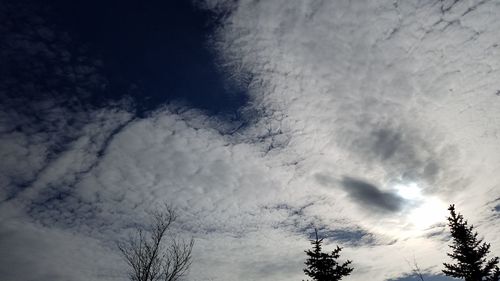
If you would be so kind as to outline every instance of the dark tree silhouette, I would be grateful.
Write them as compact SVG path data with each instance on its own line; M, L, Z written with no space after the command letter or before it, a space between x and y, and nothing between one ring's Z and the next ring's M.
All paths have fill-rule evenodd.
M165 210L158 210L151 212L151 222L150 229L146 231L138 229L136 235L125 242L118 244L119 249L130 267L129 279L132 281L177 281L186 273L191 264L191 253L194 242L193 238L188 242L177 240L172 238L169 245L165 247L164 242L167 231L177 217L175 211L167 205Z
M442 272L449 276L457 278L462 278L468 281L500 281L500 270L498 266L499 258L497 257L487 260L487 256L490 251L490 244L483 242L483 239L477 239L478 234L474 229L473 225L468 226L467 222L460 213L456 214L454 204L447 209L451 212L448 218L448 223L453 241L449 246L453 251L447 255L455 261L455 264L444 263L445 268Z
M315 229L315 239L310 241L313 246L312 249L304 251L308 257L305 263L306 267L304 270L305 274L317 281L334 281L341 280L344 276L348 276L353 270L353 268L348 266L353 262L349 260L341 264L336 260L340 257L340 251L343 249L338 246L331 254L322 252L322 246L323 238L319 239L317 229Z

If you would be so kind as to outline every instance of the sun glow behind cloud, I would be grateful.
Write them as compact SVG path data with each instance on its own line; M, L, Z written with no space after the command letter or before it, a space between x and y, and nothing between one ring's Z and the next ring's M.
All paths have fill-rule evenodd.
M429 197L422 199L423 203L410 212L408 216L409 221L411 221L417 230L422 230L427 228L437 223L444 222L447 215L447 206L442 201L435 197Z
M499 158L498 126L499 122L497 92L500 88L498 54L499 6L492 1L443 1L439 2L371 1L364 3L349 1L211 1L210 7L231 10L222 17L220 28L213 38L215 48L230 75L248 82L252 101L249 107L260 114L232 134L220 128L228 125L192 108L166 107L144 118L133 118L128 114L104 110L87 114L101 117L74 129L75 139L59 154L44 156L51 146L38 140L65 136L61 127L45 132L34 125L27 134L9 129L2 136L10 161L4 161L4 182L28 182L29 186L1 210L2 219L10 205L27 207L26 222L41 221L44 227L67 233L74 240L86 241L86 236L109 242L124 233L123 227L141 219L136 213L164 200L172 200L181 211L183 229L196 237L196 258L189 277L194 280L301 280L304 248L308 247L308 230L317 225L332 235L328 242L345 245L345 257L355 260L356 268L351 280L385 280L403 275L408 269L404 259L414 256L428 272L438 272L447 251L435 225L444 220L447 203L461 205L472 221L478 221L494 247L500 247L499 226L491 210L498 204ZM64 280L93 280L92 270L79 270L75 267ZM71 120L73 112L52 107L54 120ZM12 262L25 265L22 258L0 262L9 273ZM64 253L65 243L50 243L52 252ZM59 268L39 263L38 269L54 272ZM318 185L317 173L328 175L325 185ZM13 114L8 123L15 124L24 117ZM397 178L406 180L394 185L381 184ZM29 172L29 165L20 165L19 159L31 164L40 163ZM12 240L20 244L15 232L9 232ZM49 231L46 240L59 239ZM29 241L37 241L37 233L30 234ZM26 254L35 248L26 246ZM31 279L19 277L10 280Z
M406 220L413 226L412 230L419 232L422 231L435 224L443 221L447 215L447 207L445 203L436 196L424 194L418 184L414 182L410 182L405 184L401 183L397 184L393 187L396 191L398 195L407 200L409 206L406 212Z
M464 136L494 135L494 123L498 100L493 94L500 85L497 79L499 65L491 59L493 51L485 51L496 41L499 24L488 11L499 9L488 2L481 4L458 2L453 9L428 2L380 1L355 2L349 1L320 1L300 2L272 0L267 1L210 1L213 7L230 9L212 41L231 77L250 77L249 88L252 109L262 114L237 134L239 143L221 137L232 157L240 156L242 161L228 161L225 156L218 159L208 174L207 163L190 162L194 177L215 175L226 180L211 182L204 178L196 183L198 193L189 193L193 181L177 173L168 179L179 177L179 187L169 186L166 190L179 190L188 202L203 202L203 208L198 204L189 204L188 212L206 214L196 227L210 230L215 240L225 245L224 235L236 236L235 243L244 255L230 258L235 265L223 280L288 280L301 278L283 264L268 265L269 261L289 257L297 270L302 265L301 248L308 245L304 231L316 224L334 230L342 228L351 233L359 230L371 239L349 237L358 247L346 247L346 255L358 262L359 271L353 273L352 280L386 280L406 272L405 255L424 258L423 269L442 263L445 251L435 245L445 246L441 240L427 237L425 231L445 217L439 213L453 197L456 188L467 194L470 160L484 155L496 168L498 163L493 154L477 153L464 142ZM404 175L408 182L424 182L436 188L423 192L420 186L406 188L396 197L388 187L375 185ZM293 241L294 254L284 255L280 247L255 247L269 241L268 234L278 241ZM221 257L226 254L208 239L205 244L211 255L202 257L213 272L223 259L210 263L212 256ZM314 188L316 171L338 179L324 190ZM344 183L343 190L350 195L343 197L336 187L338 180L350 175L367 181L350 180ZM491 149L498 148L493 137L477 140L491 145ZM195 268L193 276L203 276L204 268ZM274 179L269 183L255 183L255 179ZM239 163L249 163L248 169L243 169ZM452 23L461 16L460 24Z

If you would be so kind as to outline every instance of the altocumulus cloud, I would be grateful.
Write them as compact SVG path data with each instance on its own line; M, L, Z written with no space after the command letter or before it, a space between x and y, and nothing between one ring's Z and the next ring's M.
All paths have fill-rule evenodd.
M348 245L343 254L356 262L352 280L393 280L410 271L405 259L416 257L422 267L431 274L439 272L447 245L431 234L443 229L439 223L426 229L413 229L407 215L405 201L392 191L391 184L412 182L421 187L423 196L433 196L445 202L455 202L499 252L500 243L498 215L494 213L499 195L498 115L499 65L499 4L494 1L424 1L412 4L401 1L370 1L354 3L347 1L197 1L198 6L224 15L211 43L220 58L222 69L235 77L249 77L250 107L259 116L232 134L225 130L226 123L201 111L169 104L142 118L135 118L127 102L90 106L68 104L63 95L47 94L35 102L20 100L10 91L14 82L5 78L1 87L6 101L2 106L2 188L0 209L2 250L13 254L1 261L0 272L6 280L32 279L49 280L119 280L125 275L113 242L127 234L143 218L145 210L166 200L178 206L181 216L176 229L181 235L192 235L197 239L193 265L189 278L196 280L301 280L304 248L308 247L309 228L315 225L332 231L332 244ZM65 60L65 44L34 44L27 33L23 42L13 35L7 49L17 48L20 60L34 51L63 67L77 62ZM57 81L82 86L66 90L98 91L106 79L100 75L99 64L88 57L78 63L92 68L75 68ZM19 102L44 113L38 118L18 107ZM40 32L47 42L59 42L50 28ZM30 86L15 90L43 93L47 87ZM372 213L356 207L364 205L385 211ZM93 75L95 84L83 84L85 75ZM71 270L59 264L70 259ZM352 233L352 242L343 233Z
M206 8L231 12L213 39L229 72L251 73L250 90L253 94L253 104L271 117L261 120L255 128L277 130L287 137L287 145L279 156L288 163L297 163L294 174L297 183L313 186L318 174L341 180L346 174L380 183L385 187L381 197L397 183L413 183L419 186L423 196L436 197L445 202L457 202L471 220L479 221L487 239L497 244L498 219L494 219L492 198L498 198L498 175L494 172L500 160L493 152L499 149L497 141L499 116L495 109L500 101L496 94L500 85L497 80L499 61L494 58L500 51L495 29L500 24L494 15L499 8L495 1L425 1L411 4L400 1L372 1L368 2L330 1L291 2L287 1L242 1L235 4L229 1L205 1ZM378 228L380 217L374 218L352 210L338 189L329 189L331 201L323 209L320 202L308 208L311 215L340 220L345 214L346 221L360 223L365 229L382 234L389 231ZM443 260L443 249L421 252L412 246L418 244L431 248L432 241L414 237L393 243L389 248L403 247L405 254L414 251L427 258L429 270L435 273L439 269L433 266ZM375 279L389 278L406 267L392 258L394 269L386 259L378 265L387 264ZM363 184L341 184L346 190L348 185L359 191L376 191L375 186ZM351 190L346 193L352 198L363 198L364 193ZM365 260L371 254L363 253L358 260ZM398 221L398 211L389 217ZM356 278L363 279L361 271Z

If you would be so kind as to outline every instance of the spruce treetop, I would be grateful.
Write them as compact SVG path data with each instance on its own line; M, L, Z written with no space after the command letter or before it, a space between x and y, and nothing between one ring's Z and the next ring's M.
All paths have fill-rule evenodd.
M456 262L454 263L444 263L444 268L443 273L454 278L462 278L468 281L500 281L500 270L498 266L499 260L498 256L487 260L487 256L490 252L490 244L482 241L484 239L478 239L478 234L474 229L474 225L469 225L460 213L456 213L454 204L447 209L451 212L448 218L448 224L451 234L453 240L449 246L452 251L446 254Z
M354 270L349 265L353 262L349 260L341 264L337 261L340 256L341 249L338 245L331 253L326 253L322 252L322 248L323 238L320 239L318 235L317 229L315 229L315 239L311 240L312 247L313 248L305 251L308 257L305 263L306 267L304 273L316 281L337 281L350 274Z

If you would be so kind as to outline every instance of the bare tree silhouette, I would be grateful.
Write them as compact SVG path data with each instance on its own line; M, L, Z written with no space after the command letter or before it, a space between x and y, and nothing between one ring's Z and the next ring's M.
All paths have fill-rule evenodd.
M421 281L425 281L425 280L419 265L418 264L415 258L416 257L413 257L413 261L412 265L407 259L406 261L411 269L412 273L412 275L416 278Z
M456 213L454 204L447 209L451 212L448 218L448 223L453 241L449 246L453 251L447 255L456 261L454 264L444 263L445 268L442 272L449 276L457 278L462 278L468 281L500 281L500 270L498 266L499 258L497 257L487 260L487 256L490 251L490 244L483 242L483 239L477 239L478 233L474 231L473 225L468 226L468 222L463 217L460 213Z
M166 205L164 210L156 210L150 213L151 220L150 229L146 230L138 229L135 236L131 237L125 242L118 243L118 247L130 268L129 277L130 281L177 281L186 273L191 264L191 254L194 243L192 238L188 241L170 238L169 245L165 246L167 231L172 223L177 219L177 215L172 207Z

